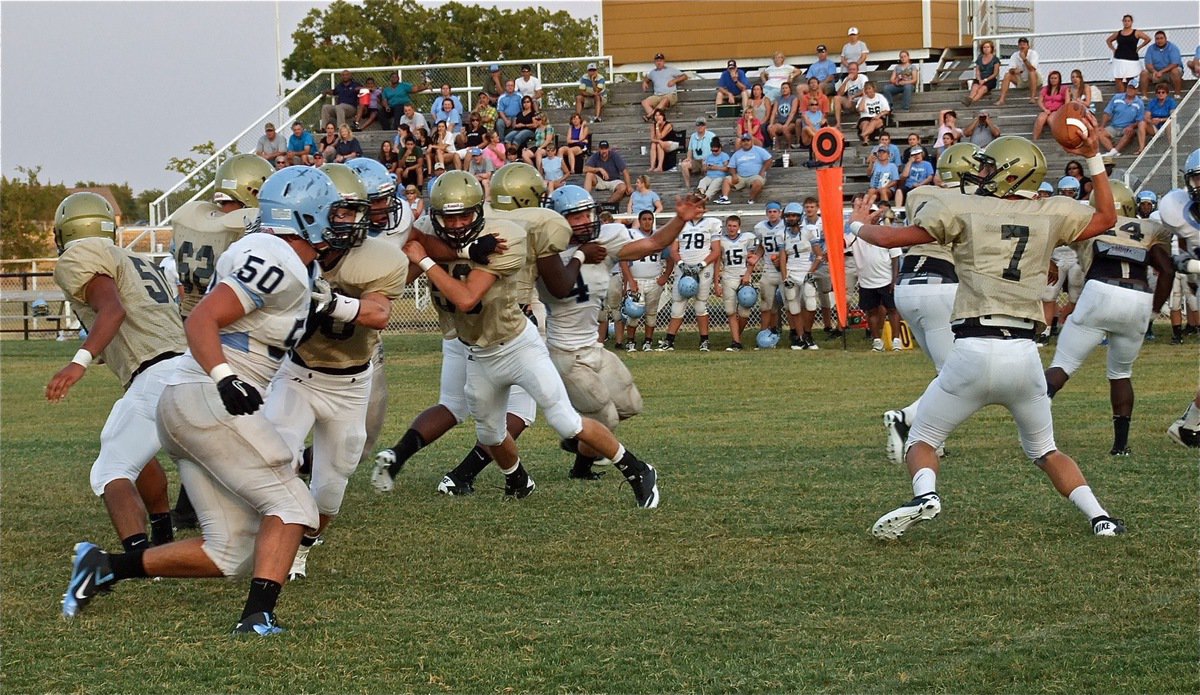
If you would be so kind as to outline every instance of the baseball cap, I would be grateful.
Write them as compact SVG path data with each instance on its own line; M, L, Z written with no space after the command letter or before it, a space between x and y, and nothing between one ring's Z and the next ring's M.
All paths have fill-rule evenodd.
M491 64L488 69L488 71L492 73L497 72L501 69L500 68L498 64Z
M817 53L818 52L823 52L827 51L827 48L825 44L819 44L816 48Z
M742 140L751 140L752 136L748 133L744 133L740 138Z
M654 57L655 60L664 59L665 59L665 56L661 53L656 53Z
M264 129L266 131L273 131L276 129L274 124L269 122L265 124Z
M482 154L482 149L481 149L477 147L475 148L471 148L470 153L470 154L474 156L478 156Z
M610 146L608 141L606 140L601 140L598 144L598 148L606 149Z
M782 210L782 207L780 203L775 201L771 201L766 204L765 209L767 211L777 210Z
M924 154L924 148L917 146L909 149L909 154L910 156L918 154Z
M848 30L848 34L846 35L857 35L859 32L857 27L856 27L851 26Z
M873 149L873 152L878 153L890 153L890 146L878 145Z
M707 123L706 118L702 117L698 117L695 121L695 125L706 125Z
M325 156L324 152L318 150L318 151L313 154L314 158L319 157L324 158Z
M737 64L735 60L731 59L727 61L727 67L737 67Z
M596 70L597 68L597 64L593 62L588 64L586 69L590 71L591 70Z

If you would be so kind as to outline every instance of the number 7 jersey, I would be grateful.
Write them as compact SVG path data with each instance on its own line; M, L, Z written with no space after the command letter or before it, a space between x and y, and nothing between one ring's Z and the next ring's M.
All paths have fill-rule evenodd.
M86 287L98 274L113 278L126 314L117 334L101 354L105 362L124 386L128 386L134 372L146 361L166 352L182 352L186 347L182 323L174 302L175 294L156 265L140 255L116 245L108 238L90 237L70 243L59 259L54 272L55 281L72 303L74 311L86 329L91 330L97 316L86 301Z

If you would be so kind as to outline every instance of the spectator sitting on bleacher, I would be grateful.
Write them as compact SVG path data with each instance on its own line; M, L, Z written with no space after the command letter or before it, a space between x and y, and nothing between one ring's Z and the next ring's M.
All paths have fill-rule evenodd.
M472 148L465 152L467 159L464 163L463 169L477 179L483 188L485 193L485 199L490 193L490 179L495 169L490 159L484 156L481 148Z
M391 140L385 140L381 143L379 153L376 159L391 173L398 176L399 166L400 162L398 154L393 148Z
M1001 135L1001 130L987 110L979 112L976 118L969 122L962 132L962 139L972 143L981 148L985 147Z
M674 134L674 128L662 110L654 110L650 127L649 161L650 167L648 171L662 173L667 153L675 151L679 145Z
M479 115L472 113L468 118L467 125L456 139L456 154L465 161L467 150L486 147L487 143L488 130L483 126Z
M313 155L316 149L316 142L311 133L306 130L301 122L297 121L292 124L293 135L289 137L287 149L291 165L313 164Z
M547 195L565 184L569 175L564 165L564 158L558 153L562 150L557 147L557 140L553 138L539 151L536 161L536 166L546 183L546 191Z
M490 131L495 130L496 123L498 119L498 110L491 104L491 96L486 92L481 92L478 96L475 109L472 111L472 115L478 116L482 127Z
M941 144L943 140L943 135L948 132L952 133L956 140L961 138L963 134L962 129L957 126L957 113L952 109L942 109L939 113L938 118L935 124L939 126L935 139L935 147Z
M496 123L496 131L505 139L514 126L516 117L522 112L523 97L515 92L515 81L509 79L505 84L505 91L497 100L498 117Z
M767 171L773 166L774 162L772 155L763 147L756 145L752 137L745 133L739 136L739 149L730 156L729 165L732 181L732 188L739 191L748 188L748 203L753 205L766 182Z
M745 71L739 68L735 60L730 59L727 63L727 69L721 73L718 79L715 102L718 107L724 104L735 104L740 101L743 111L748 105L750 83Z
M685 187L691 189L691 174L696 173L702 173L706 171L705 161L711 151L711 145L716 136L707 127L707 121L703 116L695 120L696 129L689 136L685 158L680 166Z
M515 82L516 91L523 97L528 96L534 100L535 105L540 105L543 94L543 90L541 80L532 74L532 67L529 65L522 65L520 69L520 75Z
M641 211L662 212L663 208L661 198L658 193L652 190L649 176L641 175L636 179L634 190L631 195L626 212L629 214L640 215Z
M333 161L340 163L344 163L356 158L364 155L361 146L349 125L344 125L339 128L339 141L335 147L336 154Z
M448 131L456 135L461 131L463 125L462 118L462 113L455 105L452 99L448 98L439 98L437 101L437 110L434 111L435 124L442 123L446 123Z
M535 164L536 159L540 156L543 149L549 144L557 151L556 129L549 123L548 114L540 113L534 116L535 127L533 136L522 155L522 160L531 165Z
M611 206L619 202L632 188L630 177L627 166L620 154L611 150L608 141L603 140L598 143L598 150L590 155L584 167L584 188L589 192L593 190L610 192L607 204Z
M865 145L869 144L872 134L885 128L885 121L890 113L890 105L886 97L876 92L874 83L868 81L864 87L863 95L855 107L860 115L857 125L857 130L861 144Z
M326 90L321 94L325 96L335 96L335 103L323 105L321 109L321 123L325 124L333 122L339 127L348 123L348 119L352 120L357 112L358 94L361 85L352 79L352 73L348 70L342 70L341 79L332 89Z
M968 95L963 97L962 104L969 106L980 100L996 88L1000 75L1001 63L999 58L995 53L995 44L990 40L985 40L980 45L980 54L974 62L974 80L970 88Z
M534 121L535 113L533 97L521 96L521 110L512 121L505 137L505 142L516 146L520 148L525 146L528 141L532 139L538 126Z
M739 139L743 135L747 135L753 140L753 144L760 147L764 145L763 125L762 121L755 117L755 110L751 107L745 109L742 115L736 123L736 134Z
M643 120L649 122L655 109L666 111L678 103L678 85L689 78L677 68L665 66L665 56L661 53L657 53L654 58L655 67L646 74L642 82L643 91L652 90L652 95L642 100Z
M1104 156L1116 157L1125 148L1136 135L1139 143L1137 154L1141 152L1145 145L1145 130L1142 126L1145 120L1145 105L1138 93L1137 85L1129 81L1123 94L1115 95L1104 110L1099 137L1101 144L1111 149Z
M488 157L493 163L494 167L498 169L504 165L506 161L506 147L499 135L496 131L490 131L488 134L487 144L484 148L484 156Z
M285 154L276 157L273 161L274 169L277 170L288 167L289 165L289 156Z
M286 154L287 150L287 143L285 138L277 134L274 124L267 122L264 128L264 135L260 137L256 145L255 153L259 156L268 161L273 161L276 156Z
M416 132L422 128L428 132L429 126L423 114L417 112L413 103L409 102L403 106L403 115L400 117L399 124L407 125L415 136Z
M800 114L799 137L801 146L810 150L810 162L812 158L811 145L817 131L829 124L826 118L826 109L822 108L822 102L818 99L808 98L806 109ZM825 95L819 95L822 99Z
M905 165L900 175L902 183L895 193L895 207L903 206L905 194L918 187L929 184L933 180L934 172L933 165L926 160L924 148L919 146L911 149L908 161Z
M1200 44L1198 44L1195 50L1193 59L1188 61L1187 66L1191 71L1193 77L1200 78Z
M1001 94L995 105L1000 106L1004 105L1009 87L1029 85L1030 93L1029 102L1037 103L1037 96L1040 83L1038 68L1039 61L1037 52L1031 49L1029 40L1023 37L1018 40L1018 50L1009 57L1008 70L1001 83Z
M425 212L425 204L420 194L420 186L410 184L406 184L404 191L405 198L409 205L412 211L413 220L415 221L421 217Z
M722 144L719 137L712 137L710 144L709 152L704 158L704 165L705 175L698 184L698 191L717 204L730 204L728 197L732 180L729 176L729 161L731 156L723 151Z
M916 133L910 133L907 137L906 146L901 151L901 164L907 164L914 148L919 148L923 151L926 162L934 159L931 149L923 145L920 135Z
M1182 80L1183 62L1180 49L1174 44L1168 41L1164 31L1160 30L1155 32L1153 44L1147 48L1144 61L1145 67L1140 76L1140 83L1143 98L1147 98L1150 86L1169 82L1174 88L1176 100L1182 99Z
M843 45L840 57L841 67L848 72L850 64L856 64L860 67L869 59L869 50L867 44L859 40L858 31L857 27L850 27L848 31L848 42Z
M939 158L946 149L951 146L958 143L961 139L961 137L952 131L947 131L942 134L941 140L935 144L935 157Z
M355 127L359 130L364 130L376 124L378 119L382 100L382 90L377 87L374 78L365 79L365 86L359 90L358 104L355 119Z
M439 89L439 95L433 99L433 103L432 110L436 112L441 106L443 99L450 99L453 105L453 109L458 113L461 123L461 116L465 113L465 109L459 97L453 94L451 86L447 83L443 83Z
M830 99L825 93L821 82L815 77L809 77L800 97L799 111L803 112L808 110L810 101L817 100L822 114L827 114L831 113Z
M323 166L327 163L333 162L333 158L326 158L323 152L318 151L314 153L313 158L314 160L312 166L319 168Z
M1064 166L1064 176L1075 177L1080 183L1080 195L1083 199L1087 199L1090 195L1093 189L1093 184L1090 178L1084 175L1083 166L1078 160L1071 160Z
M323 153L327 161L333 162L337 154L336 147L340 139L336 126L332 123L327 123L324 127L324 134L318 143L315 152Z
M890 133L883 131L878 134L878 143L875 149L882 148L888 149L890 156L890 161L898 167L901 165L902 161L900 149L893 143Z
M868 196L869 201L873 203L878 199L891 201L895 191L900 182L900 175L897 165L892 161L890 147L880 144L872 152L868 158L867 165L867 172L870 177Z
M574 173L576 166L576 157L585 157L589 152L589 143L590 131L581 114L575 113L570 117L568 129L565 134L566 142L559 152L566 162L567 173Z
M398 180L404 185L414 185L418 188L424 184L423 152L418 148L414 139L410 137L403 142L404 148L398 153L399 159L397 174Z
M1158 129L1169 125L1170 118L1177 105L1176 99L1170 97L1168 88L1164 83L1155 87L1155 98L1146 104L1147 115L1145 122L1146 136L1152 136L1157 133Z
M594 103L594 113L593 122L601 122L605 97L606 81L605 77L599 73L596 63L589 63L585 72L579 81L575 113L581 116L588 99Z
M833 110L835 119L834 126L839 128L841 124L841 111L846 110L855 110L858 99L862 96L864 87L868 80L865 75L860 74L858 63L850 63L848 68L849 72L839 85L836 96L832 98Z
M817 60L808 67L806 74L809 79L809 86L802 90L806 93L812 89L810 81L817 78L820 92L827 96L832 96L836 90L836 77L838 73L838 65L828 57L827 47L821 43L817 48Z
M430 139L429 145L426 149L427 170L431 175L439 169L447 169L451 165L460 165L456 152L453 133L449 132L445 121L436 124L435 130Z
M911 106L911 97L919 79L919 72L916 65L912 64L910 55L907 50L901 50L899 54L899 62L893 66L888 83L884 85L883 90L890 101L895 104L897 95L902 97L900 101L900 108L904 111L909 111Z
M762 83L764 94L773 102L778 100L784 83L789 83L803 74L802 70L789 64L785 63L785 54L777 50L773 55L773 64L761 70L759 76Z
M1085 104L1091 104L1091 89L1084 79L1082 73L1079 69L1072 69L1070 76L1070 84L1068 90L1068 101L1079 101Z
M1048 73L1046 85L1039 91L1039 106L1041 110L1036 118L1031 137L1035 141L1039 139L1052 114L1062 107L1068 99L1069 90L1062 82L1061 73L1056 70Z
M799 114L799 99L793 95L791 82L784 82L781 87L780 95L773 104L767 124L767 132L771 139L776 150L793 148L797 133L796 120Z
M395 127L399 122L400 117L404 114L404 107L412 103L412 95L423 92L429 89L429 84L425 82L415 86L409 82L401 81L398 72L393 72L389 78L390 85L382 89L382 105L384 113L390 123L389 127Z

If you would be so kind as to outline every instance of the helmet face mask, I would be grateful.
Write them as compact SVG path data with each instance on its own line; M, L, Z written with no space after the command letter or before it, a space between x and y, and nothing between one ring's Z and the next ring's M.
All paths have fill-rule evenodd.
M362 180L354 170L345 164L332 163L321 166L320 170L330 177L342 200L333 205L329 213L329 226L323 237L331 248L341 250L349 249L361 245L369 230L368 214L369 208L367 189Z
M444 174L437 179L431 191L430 213L432 225L436 234L454 248L459 249L477 239L484 227L484 197L482 187L475 177L463 171L452 171Z
M545 182L534 167L522 162L513 162L504 165L494 173L490 181L491 207L500 210L510 210L535 207L549 207Z
M395 229L401 223L401 210L395 176L376 160L360 156L350 161L347 166L358 175L366 190L367 199L370 204L369 220L369 234L377 235L385 231Z
M566 218L572 229L571 240L573 244L585 244L599 237L600 222L598 209L590 193L577 185L566 185L554 191L550 197L551 205L556 212Z
M59 256L63 253L67 244L82 238L101 237L115 241L116 222L113 207L102 197L92 192L79 192L67 196L57 208L54 221L54 239Z
M320 169L304 166L293 166L277 171L264 184L259 196L259 219L248 231L254 232L261 231L281 236L299 236L316 248L331 245L327 237L335 217L347 217L347 212L354 209L351 201L345 201L329 176ZM338 220L339 224L348 220Z
M1200 147L1190 153L1185 162L1183 174L1184 187L1194 205L1200 206Z
M976 194L1001 198L1013 196L1036 199L1038 188L1046 174L1046 161L1044 155L1038 147L1024 138L1013 136L1001 136L973 157L980 164L977 173L962 173L963 191L969 185L977 185Z
M264 182L275 171L267 161L254 154L238 154L226 160L217 168L214 179L214 202L239 202L243 207L254 208L258 207L258 197Z

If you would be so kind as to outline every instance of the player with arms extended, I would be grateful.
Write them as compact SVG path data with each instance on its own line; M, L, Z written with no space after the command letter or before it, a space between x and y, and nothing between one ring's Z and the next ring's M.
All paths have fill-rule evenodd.
M1192 281L1200 280L1200 211L1200 148L1189 153L1184 166L1184 187L1170 191L1160 199L1158 211L1163 224L1171 228L1184 244L1186 252L1176 255L1174 259L1177 272L1189 274ZM1176 443L1193 448L1200 447L1200 389L1193 402L1189 404L1183 415L1168 427L1168 434ZM1196 298L1200 303L1200 292Z
M921 398L907 444L906 460L912 480L913 500L879 518L871 532L879 539L896 539L917 523L935 518L942 509L935 482L939 466L937 450L954 429L986 404L1002 404L1015 418L1024 453L1046 473L1057 490L1072 501L1089 520L1093 535L1112 536L1124 531L1124 523L1111 517L1097 500L1074 460L1056 448L1050 402L1035 339L1043 323L1040 296L1053 247L1087 239L1108 231L1116 220L1111 189L1097 148L1095 118L1088 114L1092 128L1087 139L1071 152L1084 156L1097 193L1096 211L1064 198L1035 199L1046 170L1045 157L1032 142L1008 135L991 142L979 156L979 174L965 176L967 183L978 187L975 197L927 186L914 191L909 201L911 224L902 228L872 225L866 202L855 203L850 229L872 244L897 247L936 242L952 246L959 282L952 319L956 341L939 374Z

